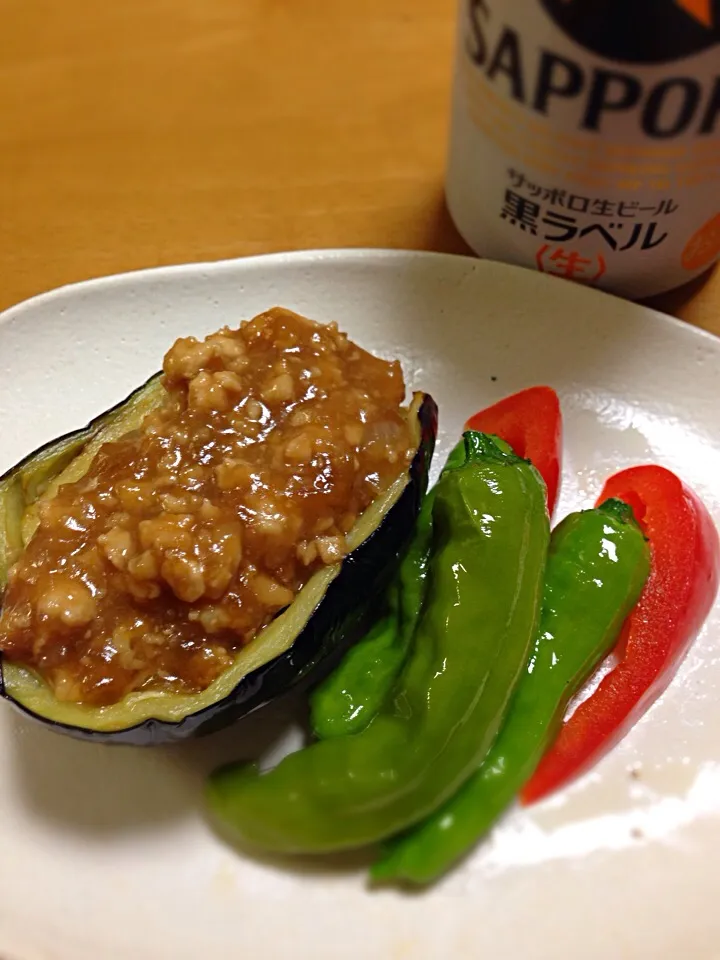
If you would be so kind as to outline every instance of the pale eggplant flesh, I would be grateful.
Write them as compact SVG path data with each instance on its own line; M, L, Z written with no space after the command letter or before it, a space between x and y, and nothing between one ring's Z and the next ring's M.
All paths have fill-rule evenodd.
M205 690L193 694L162 691L136 691L108 707L61 702L35 670L0 657L0 695L25 715L58 732L78 738L104 742L143 745L165 743L213 732L301 685L310 684L327 672L364 630L378 592L390 578L409 539L426 489L437 429L437 406L429 395L416 393L407 411L417 449L408 471L365 510L348 536L349 553L342 562L316 572L288 605L236 655L232 665ZM136 429L147 414L159 404L165 392L158 374L118 405L78 431L41 447L0 478L0 605L9 569L18 559L37 527L37 503L53 495L61 484L78 480L88 469L101 445Z

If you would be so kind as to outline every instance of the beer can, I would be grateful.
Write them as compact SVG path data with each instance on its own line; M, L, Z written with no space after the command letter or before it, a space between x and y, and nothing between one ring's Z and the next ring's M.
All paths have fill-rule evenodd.
M637 299L675 288L708 269L720 256L720 0L460 0L446 194L450 212L461 234L478 255L530 267Z

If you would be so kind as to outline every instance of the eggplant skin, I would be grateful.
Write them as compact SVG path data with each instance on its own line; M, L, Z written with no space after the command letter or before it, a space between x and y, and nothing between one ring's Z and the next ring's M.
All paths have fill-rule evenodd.
M88 741L141 746L169 743L212 733L249 714L296 687L312 685L330 671L350 646L360 638L372 616L377 595L392 575L410 538L426 490L437 431L437 407L432 397L424 393L416 404L420 439L408 473L407 484L372 533L344 559L339 573L330 584L297 637L285 651L242 677L227 696L176 721L149 717L127 728L98 730L56 721L32 710L13 697L7 689L0 656L0 696L25 715L59 733ZM0 484L51 448L72 444L74 438L93 439L105 418L123 408L121 404L77 434L56 441L26 458L0 480ZM156 389L157 377L127 399L137 398L146 388Z

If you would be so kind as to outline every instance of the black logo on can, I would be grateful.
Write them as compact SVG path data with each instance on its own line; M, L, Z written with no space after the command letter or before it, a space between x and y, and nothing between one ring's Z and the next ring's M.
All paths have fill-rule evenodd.
M541 0L542 5L556 24L575 41L587 50L614 61L639 64L656 64L674 61L703 51L720 43L720 0Z

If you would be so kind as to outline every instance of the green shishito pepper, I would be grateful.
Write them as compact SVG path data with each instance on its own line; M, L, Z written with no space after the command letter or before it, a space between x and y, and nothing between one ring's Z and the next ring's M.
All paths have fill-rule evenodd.
M553 532L546 568L542 615L537 637L524 672L518 684L503 728L481 766L457 793L424 822L388 844L384 855L372 870L372 878L424 884L435 880L482 837L529 779L561 722L569 701L616 642L624 620L636 604L650 571L650 549L627 504L612 498L595 509L569 515Z
M433 507L433 547L429 566L427 593L410 656L390 699L362 733L320 741L283 759L271 772L260 774L255 766L231 765L212 774L207 789L209 808L229 836L268 850L289 853L319 853L362 846L393 835L428 816L474 772L494 741L537 629L549 532L543 482L533 467L482 434L469 432L464 435L464 462L446 471L436 485Z
M384 611L363 639L350 649L334 672L313 692L310 701L310 726L319 740L358 733L365 729L380 709L394 685L406 659L424 598L432 533L432 507L435 492L431 491L426 496L416 523L412 539L398 571L384 598Z
M389 696L406 661L425 597L432 536L432 516L435 491L434 487L425 497L410 543L400 566L381 603L382 612L365 637L349 650L338 667L316 689L310 697L310 726L319 739L358 733L367 727ZM451 452L443 473L466 460L464 439ZM510 449L500 443L503 449Z

